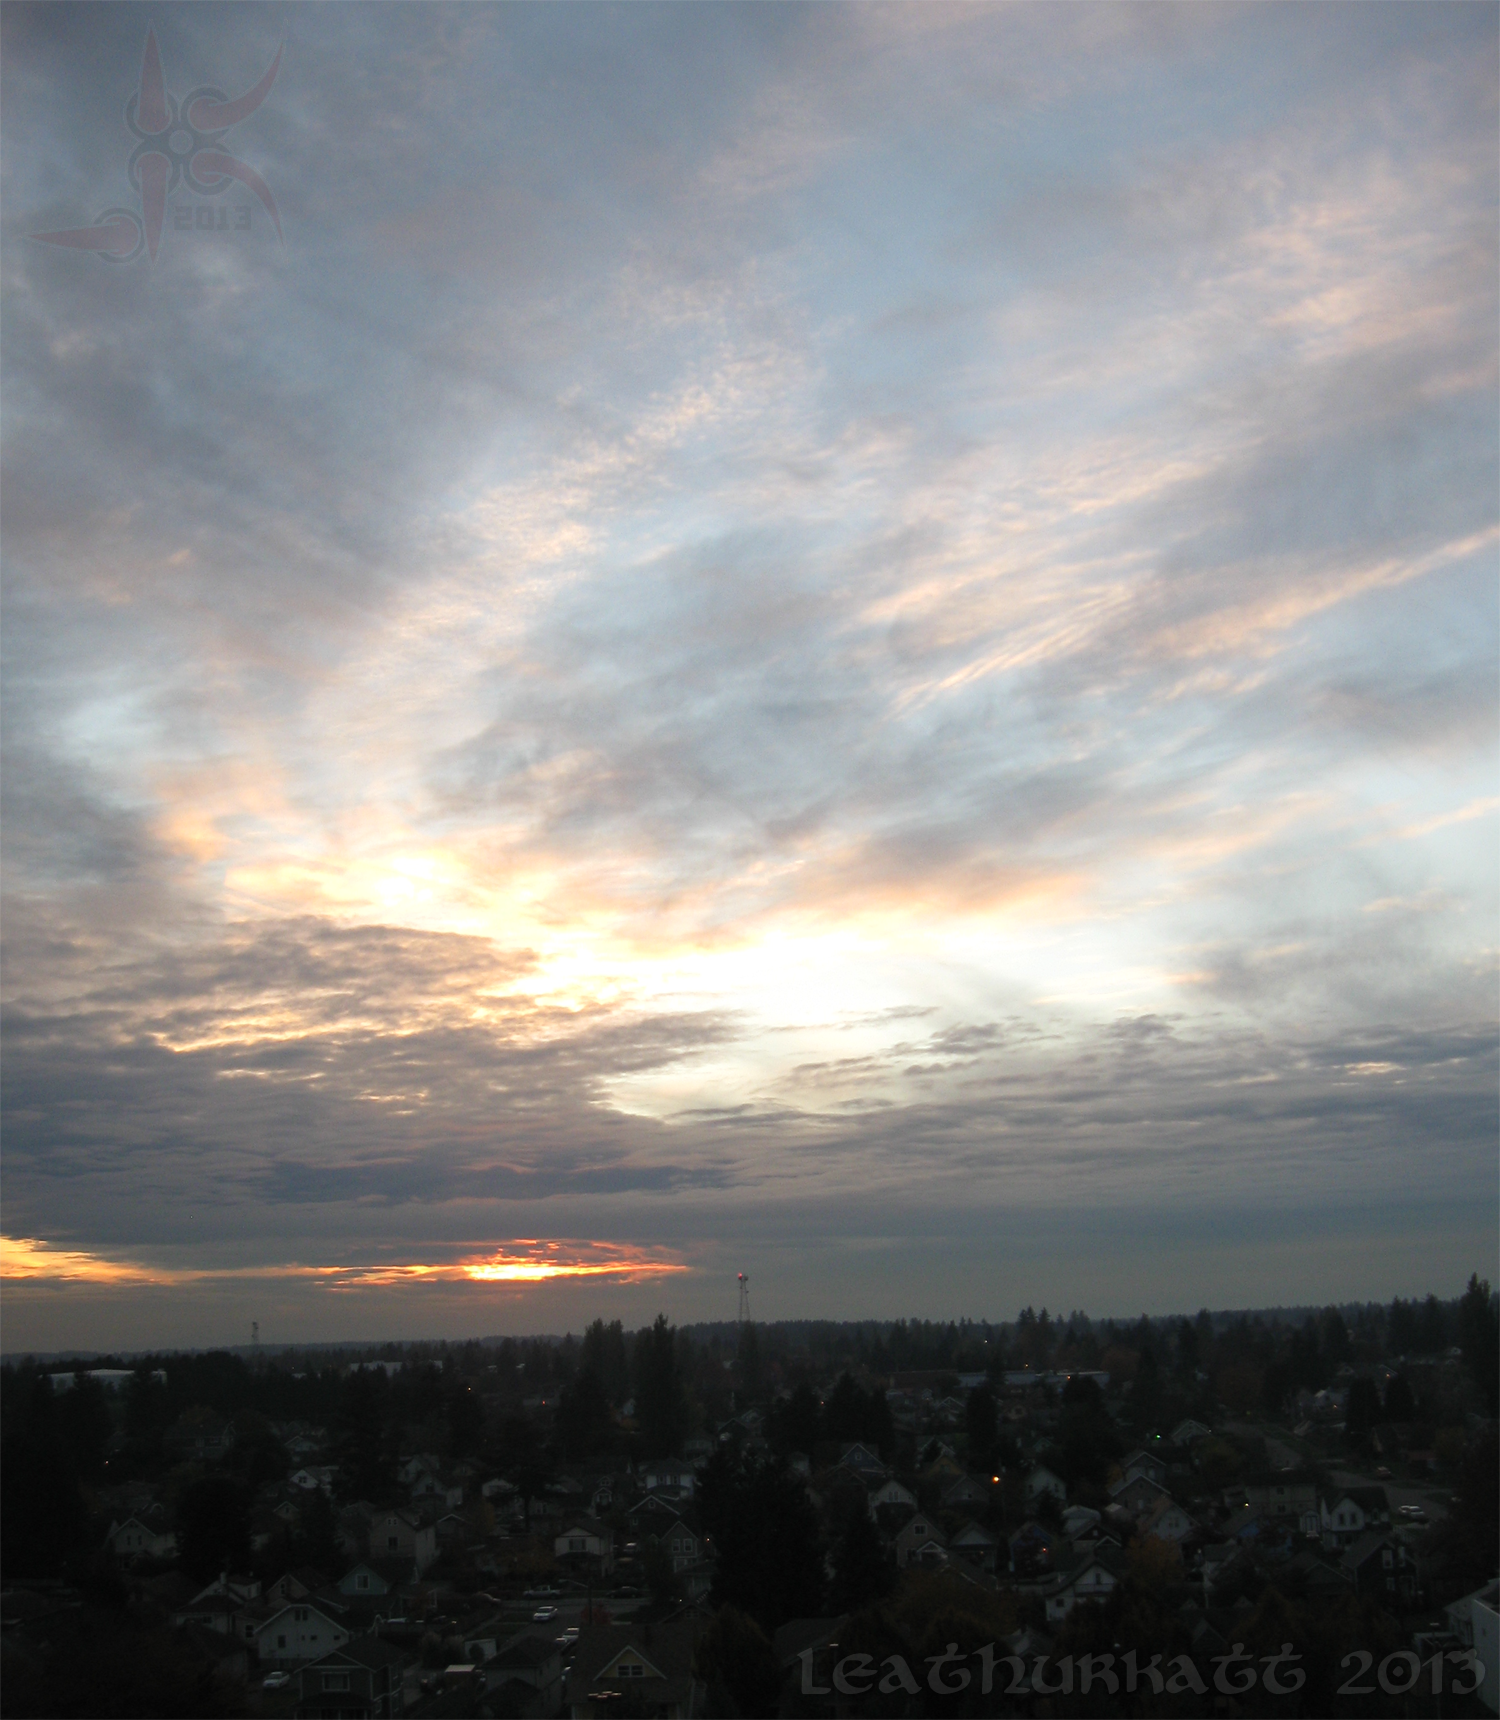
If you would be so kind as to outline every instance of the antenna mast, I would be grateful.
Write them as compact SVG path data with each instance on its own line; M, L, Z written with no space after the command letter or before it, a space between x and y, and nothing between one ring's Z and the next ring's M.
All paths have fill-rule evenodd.
M738 1320L741 1327L750 1324L749 1277L742 1271L738 1276L739 1295Z

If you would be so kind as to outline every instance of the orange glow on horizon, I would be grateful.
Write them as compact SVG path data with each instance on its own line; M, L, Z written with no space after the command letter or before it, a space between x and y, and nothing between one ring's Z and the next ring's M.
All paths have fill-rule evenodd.
M570 1244L523 1239L512 1247L532 1252L504 1251L452 1262L320 1266L299 1264L246 1267L187 1269L159 1268L55 1247L40 1239L0 1236L0 1278L7 1281L80 1282L112 1286L146 1285L171 1286L220 1279L315 1279L331 1290L351 1290L432 1281L451 1283L538 1283L560 1278L605 1277L629 1282L688 1271L686 1265L603 1243Z

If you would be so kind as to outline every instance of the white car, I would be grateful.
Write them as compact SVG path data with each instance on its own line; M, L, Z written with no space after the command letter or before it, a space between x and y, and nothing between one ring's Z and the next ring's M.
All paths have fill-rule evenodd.
M532 1622L541 1623L549 1622L558 1616L558 1609L551 1605L544 1605L536 1610L532 1616Z
M290 1673L278 1670L270 1673L264 1678L262 1686L264 1690L277 1690L285 1687L291 1683Z

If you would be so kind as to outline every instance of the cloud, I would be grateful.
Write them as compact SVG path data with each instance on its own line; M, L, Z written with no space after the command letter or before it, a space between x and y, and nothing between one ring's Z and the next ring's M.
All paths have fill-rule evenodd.
M669 1234L698 1266L740 1236L881 1235L930 1200L934 1233L1011 1204L1220 1212L1294 1189L1310 1210L1463 1188L1492 1117L1493 980L1473 928L1491 923L1496 541L1494 19L1483 14L1135 10L724 11L701 14L323 10L296 15L275 89L239 143L274 187L288 235L169 231L155 267L112 268L26 239L129 197L124 109L144 26L130 8L5 11L5 389L5 1199L35 1244L122 1262L196 1249L186 1270L266 1269L363 1232L410 1262L539 1230L650 1250ZM281 41L279 15L203 10L160 23L169 87L248 87Z

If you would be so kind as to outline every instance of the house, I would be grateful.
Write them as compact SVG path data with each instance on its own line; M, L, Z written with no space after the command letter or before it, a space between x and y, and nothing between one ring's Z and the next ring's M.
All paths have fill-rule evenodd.
M506 1642L493 1658L485 1663L485 1671L492 1690L506 1691L509 1697L508 1711L530 1716L552 1716L558 1712L563 1696L563 1667L561 1651L553 1640L529 1633L523 1633Z
M648 1492L662 1491L676 1494L684 1498L690 1498L693 1494L696 1478L694 1470L689 1465L673 1462L652 1462L645 1465L642 1475L642 1487Z
M306 1566L287 1572L266 1589L265 1600L280 1605L304 1598L324 1586L327 1581L326 1574L314 1567Z
M671 1558L673 1572L681 1572L705 1558L706 1540L696 1519L684 1516L676 1519L656 1532L658 1543Z
M248 1602L236 1596L212 1590L203 1594L173 1610L170 1616L172 1624L177 1627L191 1626L238 1640L253 1639L255 1627L265 1615L265 1611L253 1601Z
M1119 1574L1112 1558L1104 1551L1085 1554L1069 1568L1058 1570L1044 1591L1046 1618L1049 1624L1060 1622L1080 1603L1103 1603L1119 1583Z
M1045 1493L1061 1503L1065 1502L1068 1488L1062 1479L1044 1465L1037 1464L1027 1473L1024 1484L1024 1494L1028 1503L1034 1503Z
M608 1574L613 1568L613 1534L609 1527L596 1518L585 1515L563 1518L560 1530L554 1537L553 1546L557 1558L575 1566L587 1565L601 1575Z
M598 1693L608 1691L604 1704L650 1720L685 1720L704 1711L707 1686L693 1672L695 1625L681 1624L586 1626L581 1631L566 1687L565 1703L568 1714L580 1720L599 1712Z
M838 1466L851 1470L865 1480L867 1485L875 1485L886 1476L887 1470L877 1451L862 1443L853 1443L844 1447L838 1460Z
M280 1667L317 1659L348 1642L351 1633L320 1607L305 1600L281 1608L256 1627L253 1638L262 1664Z
M1034 1520L1028 1520L1009 1538L1008 1549L1011 1572L1019 1578L1035 1577L1051 1569L1056 1543L1052 1533Z
M918 1511L896 1535L893 1543L897 1568L904 1569L911 1565L937 1566L946 1562L948 1556L946 1538L933 1520L924 1513Z
M337 1715L340 1720L380 1720L403 1712L402 1674L406 1658L395 1646L372 1635L356 1637L299 1670L299 1698L296 1711L299 1720L319 1720L326 1715Z
M1212 1429L1199 1421L1190 1418L1179 1422L1170 1435L1170 1442L1179 1449L1188 1449L1200 1440L1210 1437Z
M1111 1503L1132 1515L1138 1517L1153 1510L1161 1500L1170 1500L1170 1495L1164 1487L1145 1475L1137 1475L1117 1483L1109 1490Z
M333 1468L328 1466L305 1466L293 1472L288 1478L288 1485L306 1493L321 1491L326 1494L331 1494L334 1474Z
M1292 1468L1253 1477L1245 1483L1244 1496L1252 1514L1264 1521L1286 1518L1300 1519L1303 1513L1317 1509L1317 1487L1315 1477L1309 1472Z
M1464 1648L1472 1650L1479 1664L1472 1676L1479 1676L1481 1680L1476 1696L1490 1712L1500 1712L1500 1581L1492 1580L1481 1588L1449 1605L1446 1610L1450 1628Z
M354 1599L378 1599L395 1595L404 1585L412 1580L412 1568L409 1562L398 1557L359 1562L341 1577L337 1585L339 1593Z
M1390 1530L1370 1529L1344 1551L1339 1564L1340 1571L1360 1594L1375 1599L1392 1608L1413 1603L1417 1599L1419 1584L1416 1566L1404 1542Z
M1163 1541L1180 1542L1193 1533L1196 1526L1187 1512L1169 1496L1165 1496L1155 1502L1139 1520L1139 1531L1143 1537L1152 1536Z
M970 1476L965 1475L948 1487L941 1497L944 1509L956 1511L983 1507L989 1500L989 1488L983 1483Z
M154 1527L137 1516L133 1516L120 1523L112 1524L106 1540L108 1546L117 1558L127 1560L142 1558L172 1558L177 1553L177 1538L175 1532L165 1527Z
M948 1543L950 1553L983 1570L994 1572L998 1554L999 1537L972 1519L953 1535Z
M870 1517L877 1517L881 1506L897 1506L915 1509L918 1503L916 1497L902 1484L893 1476L868 1492Z
M373 1557L395 1557L412 1560L415 1574L419 1576L437 1559L436 1531L432 1525L422 1525L407 1513L400 1511L384 1511L376 1514L370 1523L368 1539L369 1555Z
M1388 1498L1383 1487L1371 1485L1346 1488L1319 1501L1318 1525L1325 1540L1338 1547L1348 1547L1370 1528L1390 1525L1390 1512Z
M665 1526L678 1519L681 1514L680 1506L669 1501L660 1494L648 1494L627 1510L625 1516L632 1530L639 1534L662 1534Z
M1122 1477L1127 1481L1138 1475L1145 1475L1159 1486L1165 1487L1167 1480L1167 1464L1162 1458L1139 1448L1126 1455L1122 1462Z
M1100 1511L1081 1505L1071 1505L1062 1512L1062 1526L1065 1536L1075 1541L1097 1529L1102 1520Z

